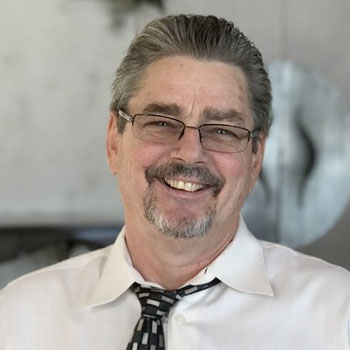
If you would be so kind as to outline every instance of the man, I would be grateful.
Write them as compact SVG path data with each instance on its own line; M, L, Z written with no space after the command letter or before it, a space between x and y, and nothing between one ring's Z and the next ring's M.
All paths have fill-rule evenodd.
M210 16L173 16L151 22L133 41L116 74L107 137L107 152L110 169L117 176L125 210L125 226L114 245L58 264L23 277L9 285L2 293L0 301L0 348L8 350L19 349L165 349L294 349L322 350L349 349L350 274L343 269L275 244L256 240L248 231L239 214L244 201L258 178L270 122L270 84L259 51L232 23Z

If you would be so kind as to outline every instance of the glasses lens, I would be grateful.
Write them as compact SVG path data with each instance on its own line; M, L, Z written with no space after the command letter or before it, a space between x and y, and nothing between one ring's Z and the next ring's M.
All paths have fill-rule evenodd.
M181 122L171 118L161 116L144 114L140 114L135 116L133 127L133 132L134 136L144 141L156 143L167 144L175 143L178 139L182 132L184 126Z
M248 130L238 127L216 124L211 124L209 125L203 125L200 129L201 131L203 148L215 151L232 153L237 152L243 152L246 148L249 141L250 134Z

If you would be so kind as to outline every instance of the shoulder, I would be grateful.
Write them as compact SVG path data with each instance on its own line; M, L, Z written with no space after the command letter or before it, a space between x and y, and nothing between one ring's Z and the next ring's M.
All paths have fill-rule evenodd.
M328 292L331 294L342 295L350 302L350 272L344 268L329 263L321 259L304 254L279 244L261 241L263 249L266 267L268 273L271 279L286 284L292 289L296 288L299 290L312 289L324 293Z
M37 302L42 303L53 298L60 299L71 297L71 298L78 297L79 294L83 294L89 285L95 284L98 280L102 269L109 254L111 247L107 247L102 249L91 252L69 259L22 276L8 284L4 289L0 291L0 312L6 305L10 305L12 301L18 304L22 301L33 305Z

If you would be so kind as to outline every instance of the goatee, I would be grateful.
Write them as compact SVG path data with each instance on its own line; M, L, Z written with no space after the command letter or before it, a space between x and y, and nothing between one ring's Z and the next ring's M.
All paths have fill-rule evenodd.
M144 214L146 219L158 228L158 230L171 237L177 238L188 239L196 237L201 237L211 230L216 214L216 206L215 202L207 207L204 214L201 218L186 216L182 216L177 213L174 216L166 215L159 206L156 196L152 190L152 183L157 179L161 181L167 177L176 177L196 179L199 182L205 184L211 188L214 198L218 195L223 186L224 182L222 179L212 174L207 168L179 163L173 163L175 162L156 167L153 166L146 169L145 176L148 183L149 187L144 198Z

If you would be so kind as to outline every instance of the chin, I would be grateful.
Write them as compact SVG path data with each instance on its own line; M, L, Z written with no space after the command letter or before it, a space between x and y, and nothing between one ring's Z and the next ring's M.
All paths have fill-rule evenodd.
M147 220L151 223L161 232L167 236L172 237L179 239L188 239L202 237L209 232L213 224L214 219L216 213L215 208L208 208L206 214L201 218L187 216L179 217L174 217L174 215L166 215L162 213L154 206L145 206L145 216Z

